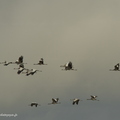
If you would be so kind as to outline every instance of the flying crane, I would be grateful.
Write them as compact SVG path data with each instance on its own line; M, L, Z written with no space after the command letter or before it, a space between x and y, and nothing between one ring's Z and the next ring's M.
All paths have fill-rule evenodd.
M77 98L75 98L75 100L74 98L72 103L73 105L77 104L78 106L79 101L83 101Z
M59 101L59 98L52 98L52 103L48 103L48 105L55 104L59 104L61 103L57 101Z
M78 69L74 69L73 66L72 62L70 61L68 62L64 65L59 66L62 67L66 68L61 70L76 70Z
M86 100L92 100L95 101L93 100L100 101L96 99L98 97L94 95L91 95L91 98Z
M35 65L48 65L44 63L44 59L42 57L39 62L34 64Z
M17 73L18 74L22 73L25 69L26 70L28 69L24 68L24 64L22 62L20 65L19 63L19 68L13 68L16 70L17 69L18 70Z
M23 63L24 64L28 64L23 62L23 56L21 55L15 62L15 64L19 65L19 64Z
M26 76L33 75L38 72L42 72L42 71L35 69L25 69L28 71L24 72L22 72L26 74Z
M6 62L0 62L0 64L4 64L4 66L8 66L9 64L13 64L13 62L9 62L5 61Z
M33 107L34 106L36 107L39 106L41 105L36 102L32 102L29 106Z
M110 71L120 71L119 69L120 65L118 62L114 67L114 69L110 69Z

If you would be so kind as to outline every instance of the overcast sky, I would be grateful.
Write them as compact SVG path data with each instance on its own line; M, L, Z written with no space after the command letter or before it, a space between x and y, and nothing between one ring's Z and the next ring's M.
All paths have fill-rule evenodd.
M79 120L77 119L86 120L114 120L112 119L118 120L120 117L119 111L120 105L120 98L119 94L120 88L120 72L112 72L108 69L113 69L115 64L120 63L120 1L118 0L46 0L0 0L0 57L0 62L7 61L16 61L20 55L24 56L25 67L30 69L35 68L43 71L31 76L25 76L24 74L18 75L17 71L13 69L19 67L16 65L3 66L1 63L0 68L0 113L8 114L9 113L18 115L16 118L10 117L10 120L16 119L27 120ZM67 61L72 61L74 67L78 71L62 71L59 65L64 65ZM61 104L57 105L47 105L51 102L51 98L59 97ZM42 57L48 65L44 66L35 66L33 64L38 62ZM72 105L71 99L79 97L82 101L77 105ZM97 95L100 101L87 101L86 99L90 98L90 95ZM28 106L32 102L37 102L42 105L36 108ZM6 120L6 117L0 117L0 120Z

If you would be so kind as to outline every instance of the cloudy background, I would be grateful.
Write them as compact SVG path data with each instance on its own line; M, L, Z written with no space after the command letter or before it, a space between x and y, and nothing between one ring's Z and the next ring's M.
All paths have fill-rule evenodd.
M14 69L18 65L12 65L6 66L0 65L0 113L11 114L15 114L19 115L15 118L0 117L1 120L11 119L10 120L16 119L29 120L76 120L80 119L85 120L102 120L100 119L119 120L120 116L119 112L120 108L120 97L119 93L120 87L120 72L111 72L108 70L113 68L115 64L120 62L120 12L120 0L103 0L99 1L91 0L0 0L0 61L13 61L17 60L19 56L24 55L24 62L28 63L24 66L27 68L35 68L43 71L42 73L38 73L32 76L18 75ZM77 71L62 71L60 66L71 60ZM48 65L44 66L34 66L33 64L38 62L42 56ZM51 98L59 97L61 104L57 105L47 105L51 102ZM73 106L70 99L79 98L84 100L77 105ZM90 95L97 95L100 101L87 101L86 99L90 98ZM33 101L40 103L42 105L36 108L28 106Z

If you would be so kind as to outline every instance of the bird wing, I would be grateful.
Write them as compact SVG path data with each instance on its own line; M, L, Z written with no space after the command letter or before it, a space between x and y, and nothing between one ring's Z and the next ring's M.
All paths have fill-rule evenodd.
M53 99L55 98L52 98L52 102L55 103L57 103L59 99L60 98Z
M79 102L79 100L77 100L76 103L77 105Z
M23 63L23 56L20 56L18 60L20 63Z
M74 100L72 104L73 104L74 106L75 102Z
M53 97L52 100L53 102L57 102L56 101Z
M91 97L91 98L95 98L92 94Z

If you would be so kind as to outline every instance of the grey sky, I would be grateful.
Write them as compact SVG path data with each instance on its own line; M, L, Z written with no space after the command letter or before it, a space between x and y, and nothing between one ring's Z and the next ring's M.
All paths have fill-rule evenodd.
M14 61L21 55L25 56L23 61L29 63L24 66L30 68L34 68L42 70L42 73L38 73L33 76L17 75L16 71L12 68L18 67L15 65L10 65L6 67L0 64L0 74L1 78L0 91L0 113L16 113L19 115L14 119L33 120L57 120L71 120L75 119L90 120L102 120L100 119L118 120L120 116L118 112L119 110L119 103L120 99L119 92L120 88L119 83L120 76L119 72L110 72L109 69L112 69L115 64L119 63L120 57L119 51L120 47L120 33L119 35L120 27L120 17L119 13L120 9L120 1L116 0L100 0L102 1L94 0L0 0L0 42L1 40L0 49L0 61ZM60 65L64 64L69 61L73 61L72 62L77 71L61 71ZM52 106L46 105L55 97L59 97L61 104ZM48 65L46 66L34 66L33 64L37 62L42 56ZM70 100L77 97L83 100L78 106L73 106ZM93 94L98 96L99 102L94 102L85 100ZM34 101L35 101L41 104L41 106L37 108L32 108L27 105ZM0 119L6 120L6 117L0 117ZM13 120L13 116L9 119Z

